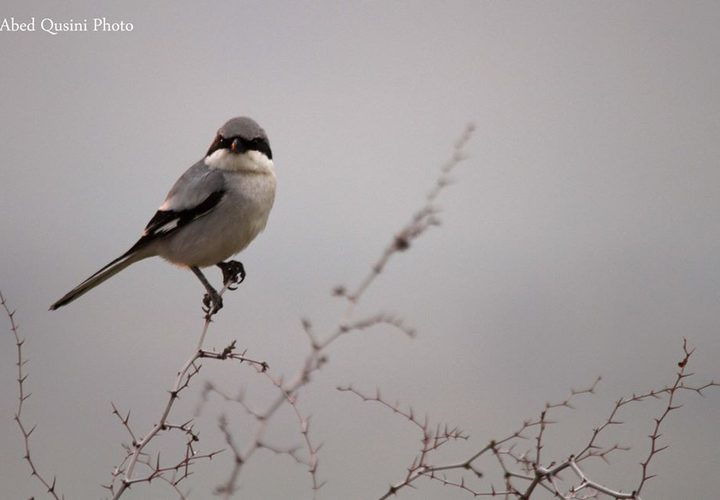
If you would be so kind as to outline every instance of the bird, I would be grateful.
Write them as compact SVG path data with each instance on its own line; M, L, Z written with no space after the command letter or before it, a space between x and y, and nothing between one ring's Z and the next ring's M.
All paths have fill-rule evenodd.
M218 266L222 271L225 285L241 282L246 274L241 262L225 260L245 249L266 226L275 197L276 181L272 152L266 132L255 120L245 116L232 118L219 128L205 156L185 171L175 183L135 244L124 253L86 279L50 306L50 310L55 310L70 303L131 265L146 258L158 256L176 265L191 269L207 290L203 301L207 313L211 315L222 309L222 298L205 277L200 268Z

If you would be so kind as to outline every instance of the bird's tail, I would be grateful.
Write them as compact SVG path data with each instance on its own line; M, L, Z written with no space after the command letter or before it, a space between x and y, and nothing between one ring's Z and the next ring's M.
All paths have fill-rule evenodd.
M73 301L132 264L149 256L148 254L141 252L134 252L134 248L111 262L81 283L56 302L50 306L49 310L55 310Z

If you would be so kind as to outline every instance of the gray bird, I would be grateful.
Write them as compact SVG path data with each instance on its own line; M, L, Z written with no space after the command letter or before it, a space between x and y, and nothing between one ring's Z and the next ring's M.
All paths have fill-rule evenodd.
M204 158L193 165L177 180L163 203L147 225L142 236L129 250L78 285L49 308L54 310L73 301L132 264L148 257L159 256L175 264L190 268L206 288L205 304L210 315L222 308L222 299L201 272L200 268L216 265L222 269L225 283L243 279L245 274L242 264L235 261L223 262L245 248L265 228L275 197L276 183L271 150L266 133L255 121L247 117L237 117L226 122L218 131Z

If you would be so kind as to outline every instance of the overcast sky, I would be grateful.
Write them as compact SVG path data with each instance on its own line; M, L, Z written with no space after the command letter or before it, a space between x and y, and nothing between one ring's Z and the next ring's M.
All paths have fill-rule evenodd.
M446 451L442 460L458 460L538 414L543 404L603 376L597 395L572 412L559 413L547 453L561 461L603 420L617 397L672 383L684 336L697 349L692 368L700 381L720 378L720 223L720 36L720 5L715 2L480 2L278 2L28 2L4 1L0 18L36 19L37 32L0 32L0 236L0 288L18 313L29 363L27 419L39 425L32 441L39 468L57 476L66 499L102 498L112 468L123 458L124 431L111 414L111 402L131 412L139 433L156 421L175 374L194 347L200 328L201 286L192 274L153 258L133 266L66 308L48 313L47 306L134 242L178 175L204 154L217 128L230 117L247 114L266 127L274 153L278 182L276 203L265 232L241 255L249 278L229 296L208 337L208 347L224 347L232 338L279 374L293 374L308 351L299 318L310 317L320 333L330 330L342 313L342 303L329 295L333 286L357 284L393 235L419 206L466 122L478 126L467 151L472 155L453 175L456 181L440 198L442 223L393 260L359 308L362 316L380 309L400 315L419 332L415 340L383 327L339 340L329 351L329 362L301 397L301 410L313 416L312 439L325 444L320 454L321 499L373 499L405 474L419 443L414 428L393 414L333 389L347 383L412 405L435 421L456 423L471 435L470 442ZM703 399L684 395L685 408L673 414L662 439L671 448L658 457L645 499L714 498L720 489L720 390ZM0 357L0 498L44 498L22 459L22 441L13 421L16 394L14 345L3 318ZM238 499L313 498L307 472L286 457L261 455L244 470ZM633 445L633 450L595 469L600 480L625 491L635 487L657 406L650 403L622 415L630 425L607 439ZM271 391L249 369L207 365L178 408L177 421L192 415L204 379L234 392L246 385L260 401ZM216 427L218 413L227 412L242 443L252 429L239 408L213 401L199 419L203 450L223 445ZM229 454L200 467L187 485L196 499L206 498L231 469ZM303 444L290 412L282 414L270 435L278 446ZM459 491L423 482L400 499L467 498ZM40 30L41 19L88 21L88 32L49 34ZM175 499L166 485L133 487L128 499ZM92 32L92 18L133 24L131 32Z

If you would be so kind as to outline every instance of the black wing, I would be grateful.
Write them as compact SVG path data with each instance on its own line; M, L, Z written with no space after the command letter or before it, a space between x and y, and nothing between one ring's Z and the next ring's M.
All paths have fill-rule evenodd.
M131 249L126 253L130 253L147 244L157 239L171 234L186 225L210 212L221 200L225 194L225 190L220 190L211 193L208 197L199 204L194 207L183 210L158 210L149 222L146 227L143 235Z

